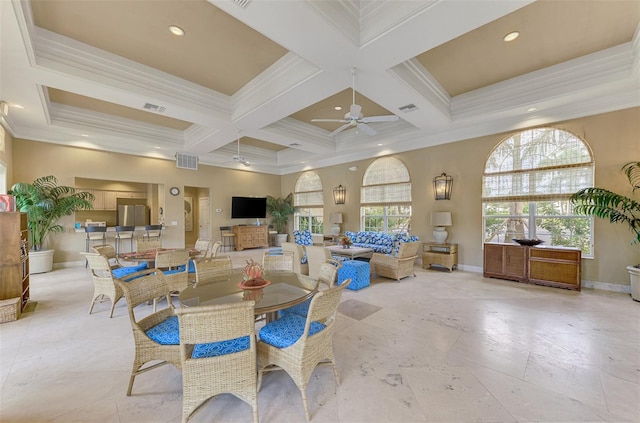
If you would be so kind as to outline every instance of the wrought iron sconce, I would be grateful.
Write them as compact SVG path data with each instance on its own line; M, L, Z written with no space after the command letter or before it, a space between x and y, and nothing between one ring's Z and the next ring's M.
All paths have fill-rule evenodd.
M341 204L345 204L346 194L346 188L344 187L340 184L339 186L334 188L333 191L334 202L336 205Z
M441 175L434 178L433 183L435 200L450 200L451 196L452 186L453 182L453 178L445 173L442 173Z

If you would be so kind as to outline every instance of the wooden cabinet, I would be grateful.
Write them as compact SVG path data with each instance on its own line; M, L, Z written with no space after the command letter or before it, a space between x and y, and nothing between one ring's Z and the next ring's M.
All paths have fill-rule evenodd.
M484 276L557 287L580 290L581 286L581 250L573 248L553 247L533 247L505 244L496 244L486 243L484 247Z
M117 208L117 191L109 191L88 189L85 191L91 192L95 198L93 202L93 210L108 210L115 211Z
M446 268L451 272L452 270L457 268L458 262L458 244L423 243L422 262L422 268L428 268L432 265L440 266Z
M239 251L248 248L268 247L268 230L267 226L258 226L248 225L246 226L234 226L233 229L235 245L235 249Z
M526 281L527 257L528 247L516 245L502 244L484 244L484 276L520 281Z
M29 299L29 258L28 253L29 249L28 240L27 217L26 213L12 212L2 212L0 215L0 300L4 300L19 297L21 304L21 310L23 310Z

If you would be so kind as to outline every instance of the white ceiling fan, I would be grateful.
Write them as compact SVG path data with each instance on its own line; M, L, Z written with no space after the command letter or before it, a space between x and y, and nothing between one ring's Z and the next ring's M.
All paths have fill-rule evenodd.
M337 129L330 133L330 136L334 136L346 129L352 127L356 127L371 136L376 135L378 132L366 124L377 122L390 122L399 120L398 116L394 115L376 116L364 117L362 113L362 107L355 102L355 82L356 68L351 69L353 84L352 91L352 104L348 113L345 114L344 119L312 119L311 122L339 122L344 124Z
M242 164L245 166L249 167L252 165L251 164L245 157L240 154L240 133L238 130L237 143L237 154L233 155L233 160Z

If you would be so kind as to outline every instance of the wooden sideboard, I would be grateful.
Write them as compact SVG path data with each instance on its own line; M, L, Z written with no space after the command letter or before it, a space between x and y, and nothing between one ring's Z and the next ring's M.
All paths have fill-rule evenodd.
M234 243L235 250L240 251L247 248L256 248L267 247L269 246L268 237L268 228L266 225L262 226L252 225L248 225L244 226L233 226L234 239L235 245Z
M555 247L524 246L509 244L484 243L484 276L536 284L577 290L581 290L581 251L575 248Z
M0 212L0 300L5 300L15 298L19 298L20 304L20 310L24 310L29 300L29 254L27 219L27 214L18 212Z

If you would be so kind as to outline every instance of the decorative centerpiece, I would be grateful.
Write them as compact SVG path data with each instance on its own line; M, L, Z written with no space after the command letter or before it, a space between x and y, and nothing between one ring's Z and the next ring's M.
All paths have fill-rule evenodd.
M539 239L519 239L513 238L512 240L521 245L526 246L533 246L538 245L544 243L544 241Z
M341 245L342 245L344 249L348 249L353 243L350 237L346 236L343 236L341 239Z
M263 288L269 285L271 282L262 278L263 273L263 269L261 265L250 258L243 270L243 281L238 283L238 287L244 291L243 296L243 300L248 300L259 301L263 295Z

